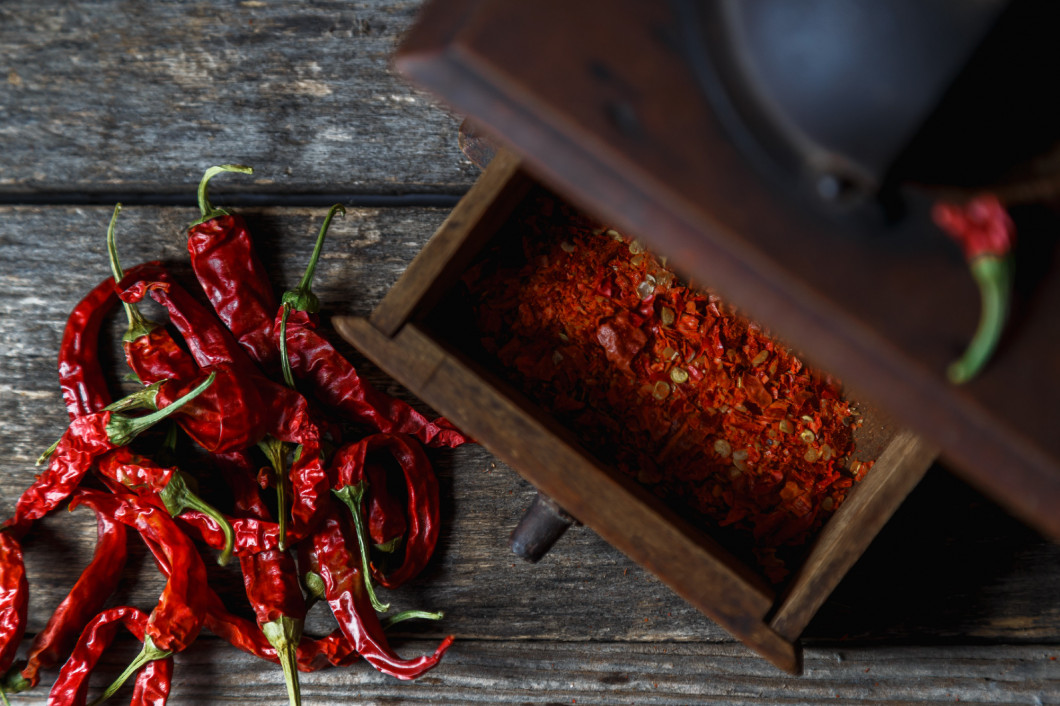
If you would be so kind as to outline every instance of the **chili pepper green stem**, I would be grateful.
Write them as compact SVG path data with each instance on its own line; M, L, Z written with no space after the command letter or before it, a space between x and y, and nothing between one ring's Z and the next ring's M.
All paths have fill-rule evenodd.
M229 215L226 210L213 206L208 199L207 192L208 184L213 177L224 172L233 172L247 174L253 174L253 169L249 166L230 164L208 167L200 182L197 194L201 216L200 220L196 221L192 226L200 224L220 216Z
M156 400L159 389L166 381L159 381L137 391L106 406L102 410L116 412L138 409L144 409L157 410ZM56 441L38 457L35 465L39 466L45 464L54 452L62 439Z
M11 667L0 683L0 691L7 693L20 693L31 687L31 682L22 675L21 672L25 665L25 660L21 663Z
M173 652L159 649L153 643L150 636L145 636L143 647L141 651L118 677L115 681L110 684L100 697L91 702L90 706L97 706L105 701L115 694L127 680L141 668L149 662L169 657Z
M306 270L301 281L297 287L284 293L281 300L284 304L290 304L293 309L310 313L317 313L320 307L318 298L310 291L316 267L320 257L327 232L336 213L346 214L346 209L340 204L335 204L329 209L318 235L315 246Z
M217 560L218 565L226 566L231 558L234 546L234 532L232 526L222 513L202 499L189 488L185 474L178 470L171 475L169 481L159 495L166 509L171 516L175 517L188 510L196 510L212 518L220 526L225 538L225 545Z
M6 695L6 693L2 685L0 685L0 701L6 706L10 706L10 703Z
M362 481L355 485L348 485L338 489L333 489L333 493L348 506L352 514L363 568L362 572L366 588L373 607L377 612L386 612L390 608L389 604L383 604L376 596L370 579L369 539L362 512L362 504L366 486Z
M303 584L310 596L317 600L324 600L326 588L322 577L318 574L314 572L307 572L303 578Z
M106 426L107 437L114 446L125 446L136 436L160 421L168 417L206 390L214 381L217 373L211 373L205 381L191 391L164 408L140 417L130 417L117 413L112 413L110 420Z
M387 629L400 622L411 619L441 620L445 616L444 612L431 612L419 610L406 610L381 619L382 628Z
M128 319L129 325L122 338L123 341L128 342L134 341L148 334L159 326L156 322L152 322L144 318L136 304L122 301ZM110 265L116 283L120 283L124 276L118 257L115 239L115 228L118 215L123 207L117 202L107 232L107 243Z
M291 618L287 616L282 616L276 620L262 625L262 630L268 641L276 650L283 671L289 699L290 706L300 706L301 702L299 680L297 668L297 646L301 638L304 621Z
M390 554L395 552L404 539L404 536L398 536L384 543L374 545L377 550L381 552Z
M962 384L974 378L988 362L999 342L1006 323L1011 299L1012 281L1012 261L1010 256L1000 256L982 255L970 261L970 268L980 291L981 307L979 323L971 341L960 358L948 367L947 374L950 381L956 384Z
M291 309L314 314L320 310L320 301L311 290L312 282L328 229L336 213L346 214L346 209L340 204L335 204L329 209L318 235L310 261L299 285L293 290L286 291L280 300L283 305L280 328L280 342L281 364L285 381L288 386L295 388L295 383L287 353L286 324Z
M291 305L285 302L282 306L279 340L282 371L285 383L293 390L296 386L288 355L286 332L287 320L291 310Z
M285 551L287 547L286 534L287 529L288 499L286 485L286 460L288 448L285 443L269 435L258 444L266 456L274 471L277 497L278 547L281 551Z

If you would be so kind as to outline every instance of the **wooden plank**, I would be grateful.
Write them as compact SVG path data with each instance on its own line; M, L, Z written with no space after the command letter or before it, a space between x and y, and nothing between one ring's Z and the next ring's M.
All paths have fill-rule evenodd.
M853 490L834 516L822 530L808 556L789 585L770 624L778 633L792 640L797 638L823 603L919 481L937 456L936 448L907 430L898 433L877 459L870 473Z
M520 170L520 160L510 153L500 152L469 192L463 197L395 286L372 313L370 319L373 325L386 336L392 336L426 302L430 305L456 281L485 244L490 239L530 188L531 182Z
M342 317L335 319L336 331L388 372L406 383L424 399L478 439L566 510L628 556L655 573L683 597L783 670L798 671L798 655L790 641L785 641L761 622L774 599L765 583L717 544L694 530L655 499L638 492L634 484L607 472L554 424L527 413L528 406L483 381L482 372L445 353L436 342L410 322L392 339L383 336L366 318Z
M887 704L891 706L943 704L1060 704L1060 649L1042 646L865 649L857 646L806 650L806 675L800 679L778 678L772 666L751 657L745 647L729 644L655 644L612 642L556 643L458 640L435 671L412 683L399 683L368 668L364 663L300 676L303 703L324 706L357 703L406 703L637 704L657 706L683 706L690 703L759 706L786 704ZM240 703L286 705L281 671L273 664L262 670L260 662L205 639L200 648L175 657L175 683L169 703L173 706L221 702L227 682L241 683ZM127 644L105 657L100 668L103 674L115 674L123 665L118 656L133 655ZM433 643L419 640L400 645L401 654L413 655L433 649ZM16 696L18 704L44 704L46 694L32 692ZM100 692L104 680L94 678L90 699ZM116 704L128 698L128 689L115 696Z
M542 702L590 698L591 684L607 685L621 669L593 655L594 644L611 643L616 654L640 655L644 673L670 673L673 654L687 654L687 676L661 687L670 703L689 703L728 666L759 670L760 677L732 676L729 696L800 685L754 656L665 585L587 528L573 528L537 566L520 562L507 549L507 537L536 491L500 460L479 447L430 452L442 485L443 528L438 553L422 579L387 596L398 607L443 608L448 614L442 626L418 626L421 642L401 648L408 655L449 631L458 635L457 648L481 640L479 655L443 683L398 684L359 667L307 676L315 702L346 702L353 693L375 701L413 701L419 693L444 703L534 700L538 695L521 696L533 674L586 685L585 695L542 691ZM1010 643L1046 654L1060 642L1060 547L1046 541L954 476L936 467L912 493L805 630L807 677L814 678L814 655L841 649L849 666L848 637L871 644L852 676L914 643L981 644L983 674L1013 669L994 689L1016 690L1031 702L1034 675L1004 660ZM4 207L0 209L0 421L0 510L5 516L35 472L32 461L66 422L55 381L55 356L67 310L107 272L103 239L110 207ZM367 316L446 216L442 209L356 209L334 222L314 286L323 303L323 325L335 314ZM25 544L32 582L30 632L38 631L91 552L96 531L89 512L50 515ZM283 702L280 678L271 665L257 664L205 638L181 658L192 660L177 673L177 687L192 689L173 703ZM278 291L296 284L309 255L324 209L255 209L245 213ZM118 224L118 243L125 265L158 256L189 282L181 230L196 215L191 208L127 207ZM151 608L163 585L140 542L131 543L132 556L116 601ZM496 644L526 641L521 649L570 655L553 669L546 660L525 673L515 668L530 652L498 653ZM248 615L237 576L211 567L211 579L233 609ZM409 394L351 348L342 347L372 383L419 405ZM907 669L922 661L958 671L963 663L949 647L919 648ZM653 689L592 697L604 702L652 703ZM313 611L309 628L319 633L331 627L326 614ZM119 651L94 685L118 673ZM902 687L919 675L908 670L889 682ZM107 326L113 340L123 329L116 316ZM113 350L107 355L116 379L121 368ZM21 704L42 702L40 694L15 697ZM445 664L455 664L466 653L457 650Z
M256 167L256 176L240 180L254 191L289 197L350 193L463 192L478 172L460 152L456 136L460 120L390 70L390 55L420 9L418 1L374 0L353 4L336 0L292 5L247 1L216 6L191 0L123 5L105 1L61 7L46 3L6 2L0 6L0 100L0 152L5 156L0 176L0 198L76 193L78 198L107 194L187 194L209 164L238 161Z

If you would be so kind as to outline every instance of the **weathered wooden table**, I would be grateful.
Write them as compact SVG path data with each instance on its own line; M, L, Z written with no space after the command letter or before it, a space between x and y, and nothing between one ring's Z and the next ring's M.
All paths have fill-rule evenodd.
M252 164L256 175L218 180L214 200L244 212L279 291L297 283L327 205L342 201L350 213L334 224L315 282L325 314L368 314L478 173L457 148L458 120L392 73L387 60L418 9L418 2L208 3L95 2L78 4L11 1L0 5L0 370L0 512L9 516L18 494L34 477L34 460L67 423L56 382L56 355L66 315L77 300L108 274L104 236L114 201L126 204L117 229L124 265L161 258L181 277L191 277L181 231L195 216L194 187L203 168L222 161ZM445 621L397 633L400 652L425 652L444 633L458 638L439 668L414 684L398 683L364 665L301 676L304 702L745 703L895 702L1060 703L1060 548L1040 538L940 467L933 468L807 629L806 675L790 678L761 660L592 533L576 528L538 565L521 564L507 549L507 536L535 492L478 446L431 454L442 482L444 529L437 557L421 579L390 596L397 606L445 609ZM249 658L206 633L177 660L172 703L286 703L280 668ZM89 511L49 516L25 543L32 587L30 633L38 631L91 553L96 531ZM149 556L137 540L117 600L150 609L163 585ZM234 571L210 569L228 604L239 611L242 588ZM111 651L94 686L109 681L136 650L130 640ZM395 394L405 394L347 348L365 375ZM36 691L13 697L12 703L45 703L50 674ZM326 608L311 613L309 632L330 630ZM119 370L113 346L103 348L110 367ZM114 318L106 329L116 338L123 326Z

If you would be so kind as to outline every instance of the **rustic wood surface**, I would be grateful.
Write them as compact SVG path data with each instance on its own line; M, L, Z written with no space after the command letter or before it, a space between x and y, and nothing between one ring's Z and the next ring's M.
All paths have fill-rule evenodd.
M107 274L104 234L114 199L127 202L117 232L124 264L161 258L183 279L189 275L181 228L193 218L193 186L204 166L224 160L252 163L257 174L219 179L217 201L243 207L278 289L296 284L326 206L333 201L368 204L335 221L315 282L326 314L368 315L449 211L422 205L463 192L478 174L457 149L458 119L408 87L388 69L388 56L414 16L419 2L313 3L92 2L76 4L14 1L0 4L0 347L0 513L6 516L35 471L33 460L63 429L67 419L56 386L56 354L66 315L77 300ZM363 665L302 676L304 703L680 703L1060 703L1060 551L938 466L929 472L808 626L804 677L788 677L751 652L590 531L575 526L537 566L521 563L506 549L507 536L536 491L500 461L475 447L431 454L442 482L444 530L437 557L422 578L391 596L397 606L445 609L442 624L409 627L398 644L405 655L427 650L445 633L458 639L440 667L415 684L398 683ZM172 703L286 703L279 668L254 661L206 634L179 657ZM30 632L38 630L90 554L95 532L90 512L49 516L25 541L32 588ZM163 585L142 547L136 543L117 598L149 609ZM107 658L93 686L107 682L135 650L125 641ZM241 588L233 572L210 569L227 603L238 610ZM405 395L375 368L346 348L367 375L386 389ZM52 672L36 691L13 697L12 703L43 703ZM308 624L314 633L328 629L328 617L317 609ZM111 370L120 369L113 344L103 350ZM123 327L116 316L106 326L112 342Z

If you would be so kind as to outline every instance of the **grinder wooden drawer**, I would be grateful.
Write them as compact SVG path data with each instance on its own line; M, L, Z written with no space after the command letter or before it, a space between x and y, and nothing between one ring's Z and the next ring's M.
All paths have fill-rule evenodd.
M446 321L465 314L446 309L449 292L536 184L513 155L501 151L369 318L341 317L335 320L337 330L366 356L498 456L577 519L671 586L678 594L780 668L797 673L801 667L798 638L816 611L930 465L936 450L911 433L900 429L864 406L864 422L856 434L860 457L875 459L874 466L819 531L788 578L779 585L769 583L757 569L711 533L692 523L649 493L633 479L604 464L583 445L576 432L560 423L455 341Z

